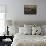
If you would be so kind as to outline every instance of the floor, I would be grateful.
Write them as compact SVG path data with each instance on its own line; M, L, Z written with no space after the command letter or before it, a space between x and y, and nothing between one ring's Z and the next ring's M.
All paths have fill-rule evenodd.
M11 46L12 42L0 42L0 46Z
M13 42L13 38L12 36L0 36L0 46L11 46L12 42ZM4 41L1 39L7 39L5 38L10 38L12 41Z

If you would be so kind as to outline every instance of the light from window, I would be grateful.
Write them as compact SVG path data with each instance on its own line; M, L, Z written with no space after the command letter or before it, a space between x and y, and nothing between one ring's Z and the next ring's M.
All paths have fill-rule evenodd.
M5 30L5 13L0 13L0 35L2 35Z

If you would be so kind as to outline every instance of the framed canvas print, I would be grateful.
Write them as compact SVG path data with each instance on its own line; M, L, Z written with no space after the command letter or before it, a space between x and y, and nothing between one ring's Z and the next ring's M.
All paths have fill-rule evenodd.
M37 14L37 6L35 5L24 5L24 14L31 14L32 15Z

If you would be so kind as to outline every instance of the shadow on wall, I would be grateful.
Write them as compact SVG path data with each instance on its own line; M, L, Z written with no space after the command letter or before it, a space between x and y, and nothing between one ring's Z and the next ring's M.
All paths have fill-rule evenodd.
M46 25L46 21L29 21L31 22L27 21L20 21L10 20L6 20L6 25L9 26L24 26L24 24L31 25L35 24L38 25Z

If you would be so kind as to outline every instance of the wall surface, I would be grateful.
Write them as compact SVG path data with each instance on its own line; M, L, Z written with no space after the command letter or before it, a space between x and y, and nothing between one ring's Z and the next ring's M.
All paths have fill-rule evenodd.
M0 4L6 4L7 6L6 10L7 8L6 13L7 11L6 19L9 20L22 21L46 21L46 0L0 0ZM37 14L35 15L31 15L27 16L29 15L24 15L24 5L35 5L33 4L37 5Z

